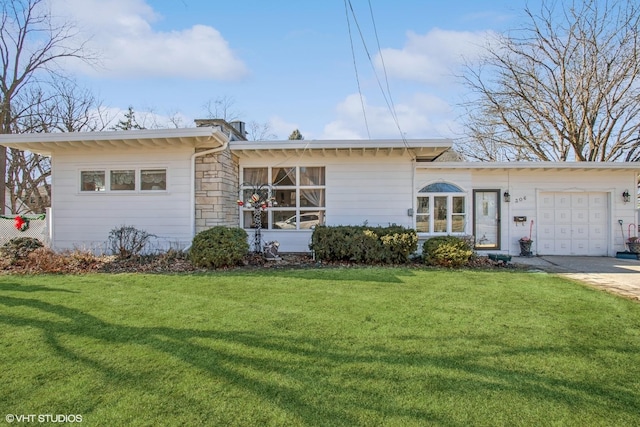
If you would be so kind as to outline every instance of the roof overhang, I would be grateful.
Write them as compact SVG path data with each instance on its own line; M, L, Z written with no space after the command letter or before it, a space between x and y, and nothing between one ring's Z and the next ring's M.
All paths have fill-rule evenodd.
M201 127L199 128L164 129L120 131L51 133L11 134L0 135L0 145L50 156L56 152L87 150L103 150L160 149L184 147L197 148L218 148L228 141L228 136L218 127Z
M416 168L423 168L433 170L442 169L453 170L451 169L464 170L531 170L541 171L556 170L572 170L576 171L581 170L597 171L624 170L633 170L640 173L640 162L544 162L539 162L423 162L418 162Z
M313 153L327 156L350 155L362 155L367 153L377 155L408 154L423 161L432 161L444 152L452 147L452 141L448 139L430 139L428 140L298 140L276 141L230 141L230 147L232 152L240 157L273 157L283 154L291 154L300 155L304 153Z

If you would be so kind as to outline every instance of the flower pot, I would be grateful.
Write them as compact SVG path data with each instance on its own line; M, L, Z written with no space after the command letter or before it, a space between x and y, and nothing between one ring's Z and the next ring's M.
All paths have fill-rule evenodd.
M528 257L532 257L531 246L533 242L532 240L519 240L520 248L520 256Z
M629 252L636 253L636 254L640 253L640 242L627 242L626 244L629 250Z

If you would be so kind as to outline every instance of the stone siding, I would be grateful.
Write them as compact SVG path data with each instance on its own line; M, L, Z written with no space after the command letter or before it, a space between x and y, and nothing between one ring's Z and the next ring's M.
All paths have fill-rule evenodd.
M239 227L239 217L237 204L239 175L239 165L237 156L233 155L228 147L225 150L195 158L195 228L197 233L215 226L222 225L230 227Z

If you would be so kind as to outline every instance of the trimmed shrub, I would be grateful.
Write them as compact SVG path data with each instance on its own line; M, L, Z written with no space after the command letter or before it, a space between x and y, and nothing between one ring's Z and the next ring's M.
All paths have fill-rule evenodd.
M35 250L44 246L40 240L30 237L20 237L16 238L13 238L3 245L0 249L0 255L10 261L8 262L14 263L20 259L24 259Z
M237 227L233 228L222 226L217 226L201 232L194 237L189 254L189 259L195 266L203 268L217 268L236 265L240 264L249 250L249 245L247 241L247 234L245 230Z
M345 261L368 264L391 264L406 263L411 253L416 252L418 239L415 230L395 225L387 227L345 226L317 226L314 230L310 247L315 253L316 259L335 262Z
M447 267L459 267L468 263L473 256L474 252L467 239L454 236L439 236L428 239L423 245L423 254L426 264Z

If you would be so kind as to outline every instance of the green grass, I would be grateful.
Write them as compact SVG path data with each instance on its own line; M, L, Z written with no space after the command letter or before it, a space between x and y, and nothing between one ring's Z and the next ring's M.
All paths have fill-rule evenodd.
M0 414L81 414L84 426L236 425L367 426L449 426L640 425L640 304L542 273L420 270L393 268L240 271L200 275L164 275L0 276Z

